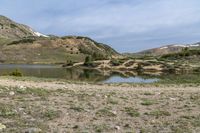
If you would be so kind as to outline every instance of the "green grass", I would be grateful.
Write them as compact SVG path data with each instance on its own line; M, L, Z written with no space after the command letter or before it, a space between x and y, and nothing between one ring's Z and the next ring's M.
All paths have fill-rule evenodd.
M182 74L176 75L170 74L172 75L168 75L160 77L162 79L157 82L159 84L165 84L163 85L168 84L172 84L179 85L184 84L188 85L186 84L191 84L200 85L200 75L198 74Z
M52 120L56 118L60 117L60 115L59 111L49 110L45 110L47 111L43 112L43 117L49 120Z
M5 117L3 118L12 117L16 115L16 113L11 105L0 103L0 117Z
M50 92L48 90L39 88L15 88L14 90L17 94L24 95L30 94L35 96L39 96L41 98L45 100L50 94Z
M171 115L168 111L160 110L157 110L147 113L144 114L151 116L156 116L154 117L158 118L162 116L170 116Z
M94 126L95 132L100 133L104 132L108 129L108 125L104 124L98 124L100 125L96 125Z
M70 109L75 111L80 112L84 111L84 108L77 106L74 106L70 107Z
M118 104L118 101L117 100L112 98L108 98L107 103L110 104L114 104L112 105Z
M104 108L99 110L96 112L97 117L98 116L103 117L116 117L116 114L112 112L109 108Z
M143 102L142 100L141 105L148 106L156 104L156 101L148 99L143 99Z
M139 117L140 115L140 113L135 109L131 107L125 107L125 111L129 116L134 117Z

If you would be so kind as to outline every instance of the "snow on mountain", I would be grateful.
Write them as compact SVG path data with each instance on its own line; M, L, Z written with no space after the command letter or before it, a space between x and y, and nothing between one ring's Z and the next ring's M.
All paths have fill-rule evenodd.
M169 47L162 47L159 49L167 49Z
M35 35L39 37L42 37L40 36L45 37L50 37L48 36L38 32L34 32Z
M200 44L192 44L188 46L192 47L199 47L200 45Z
M175 47L190 47L187 45L172 45Z
M33 34L34 36L43 37L50 37L39 32L37 32L30 28L30 30Z

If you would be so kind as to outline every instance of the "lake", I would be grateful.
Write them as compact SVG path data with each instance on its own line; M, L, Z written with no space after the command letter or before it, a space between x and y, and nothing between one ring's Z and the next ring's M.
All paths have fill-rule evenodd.
M138 75L132 75L124 73L104 71L102 72L95 70L88 69L72 68L62 68L61 66L55 65L35 65L19 64L21 65L15 64L0 64L0 75L7 75L17 69L21 72L22 72L24 76L38 77L43 78L50 78L63 79L75 81L83 81L109 83L150 83L158 81L158 79L157 78L137 76Z

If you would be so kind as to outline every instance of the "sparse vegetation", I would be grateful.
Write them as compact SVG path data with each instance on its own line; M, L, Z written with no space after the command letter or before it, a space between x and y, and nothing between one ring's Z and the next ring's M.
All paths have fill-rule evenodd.
M157 111L153 111L149 113L146 113L146 115L155 116L157 118L165 116L170 116L171 115L168 111L156 110Z
M143 99L143 103L142 101L141 105L148 106L155 104L156 104L156 102L152 100L147 99Z
M11 76L22 77L23 76L22 72L20 72L17 68L16 70L10 73L9 75Z
M60 115L59 111L49 110L45 110L47 111L43 112L44 119L45 118L49 119L47 120L52 120L59 117Z
M16 115L15 111L12 106L0 103L0 117L9 118L7 117L12 117Z
M31 82L38 85L38 86L43 85L44 88L41 89L23 86L17 87L0 87L0 122L7 127L3 131L8 132L15 131L20 132L27 128L34 126L39 130L45 132L49 132L58 128L66 131L79 132L77 131L99 132L128 131L141 131L156 132L167 131L172 132L179 131L183 132L192 130L194 131L198 131L199 125L199 115L198 111L199 101L199 89L195 88L176 88L176 93L174 93L174 89L169 87L167 89L163 88L158 89L153 87L150 90L147 86L148 91L142 91L146 88L133 88L128 85L124 86L106 85L81 84L59 83L57 84L52 81L45 81L39 80L41 84L38 84L37 81ZM26 79L19 82L23 82L30 83ZM175 112L180 112L181 116L178 114ZM71 89L65 89L66 86ZM16 78L14 82L18 82ZM188 91L183 91L184 89Z
M27 43L32 43L36 40L34 39L29 38L25 38L23 39L19 39L21 40L14 41L6 45L13 45Z
M116 117L116 115L110 108L106 107L106 108L101 109L96 112L96 115L102 117Z
M131 107L125 107L125 112L128 112L126 113L132 117L139 117L140 115L140 113L135 109Z
M90 67L88 66L92 66L93 62L92 64L92 60L91 56L86 56L84 63L84 65Z
M198 49L191 49L185 48L187 49L183 49L181 52L168 54L162 56L161 58L172 60L186 59L191 56L200 56L200 50Z

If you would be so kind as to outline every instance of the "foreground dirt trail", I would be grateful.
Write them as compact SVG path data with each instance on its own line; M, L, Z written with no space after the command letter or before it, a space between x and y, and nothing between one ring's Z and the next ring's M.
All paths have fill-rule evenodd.
M52 82L22 81L4 78L0 80L0 127L3 125L4 129L0 129L0 131L9 133L22 132L36 132L69 133L73 132L80 133L93 132L126 133L155 133L159 132L164 133L172 132L177 133L200 133L200 88L198 87L150 87L135 87L128 85L122 85L118 86L114 85L98 85L82 83L83 84L73 84L62 82Z

